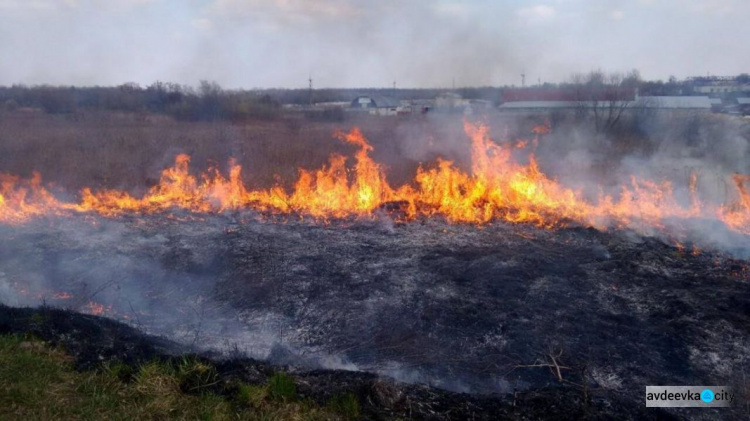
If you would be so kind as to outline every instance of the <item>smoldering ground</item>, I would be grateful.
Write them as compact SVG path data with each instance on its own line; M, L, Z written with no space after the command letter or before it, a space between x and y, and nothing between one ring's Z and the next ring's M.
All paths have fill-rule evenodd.
M324 367L362 370L464 392L500 392L544 386L559 381L544 366L554 360L565 366L564 380L630 393L643 378L684 384L730 384L746 364L749 313L736 310L748 307L748 262L710 253L692 255L655 239L578 228L551 231L523 225L491 224L483 228L447 224L435 219L390 226L377 221L342 221L329 225L261 220L250 213L179 220L159 215L113 221L97 217L44 220L22 226L1 228L4 240L0 246L2 301L14 305L49 305L93 312L100 304L103 314L196 348L239 351L275 362L309 368Z

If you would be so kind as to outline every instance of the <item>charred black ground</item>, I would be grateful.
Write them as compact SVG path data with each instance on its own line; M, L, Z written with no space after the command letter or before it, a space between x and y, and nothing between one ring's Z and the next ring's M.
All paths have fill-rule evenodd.
M297 385L298 397L312 399L321 404L338 395L349 394L355 395L361 407L360 416L365 419L589 419L611 418L650 419L678 419L660 409L650 413L645 408L633 407L624 399L606 392L595 396L585 396L573 388L560 385L502 395L482 396L453 393L421 385L401 384L370 373L328 370L301 370L240 357L215 359L210 355L194 355L185 346L153 336L148 336L129 326L105 318L45 307L36 309L26 308L13 308L0 305L0 334L19 334L35 336L63 349L74 356L78 369L93 370L113 362L128 364L135 369L141 364L155 361L179 363L182 358L195 358L216 368L218 379L211 389L213 393L231 396L233 383L264 384L274 373L289 372Z
M415 386L393 386L420 402L432 402L422 416L459 407L512 416L528 412L530 419L550 414L534 409L555 406L562 414L617 415L635 418L658 414L643 412L645 385L730 384L747 393L750 373L750 288L748 262L708 251L696 252L626 232L607 233L581 228L550 230L501 223L480 227L447 224L436 219L397 225L386 219L365 222L339 221L326 225L296 222L276 223L256 220L248 215L179 220L161 215L124 220L86 219L43 220L19 227L0 227L0 285L3 299L10 305L46 304L92 312L91 302L104 305L106 316L123 319L152 334L165 335L190 349L238 350L274 364L295 365L303 371L327 368L357 370L473 395L494 394L494 398L457 395ZM313 370L303 376L334 384L375 382L373 375ZM676 417L711 417L719 413L672 411ZM54 298L60 292L70 293L71 298Z

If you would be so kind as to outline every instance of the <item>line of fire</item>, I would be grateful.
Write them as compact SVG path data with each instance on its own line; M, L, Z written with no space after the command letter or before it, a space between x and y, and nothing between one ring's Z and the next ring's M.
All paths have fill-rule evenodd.
M470 174L457 169L451 161L441 159L434 164L419 168L412 184L394 187L387 182L385 170L368 155L372 148L358 128L335 136L358 147L353 168L346 168L346 156L332 155L327 165L317 170L302 169L291 193L279 187L268 190L252 190L243 184L240 165L230 164L229 174L225 176L215 170L194 175L189 172L190 155L176 155L174 166L163 171L158 184L142 197L134 197L124 191L112 190L94 191L85 187L80 193L80 201L71 203L58 200L43 184L41 174L37 173L30 180L3 174L0 193L0 221L7 224L21 223L30 219L74 212L91 213L112 217L128 213L145 214L181 209L199 214L228 212L246 209L328 221L335 218L369 217L379 209L399 210L396 220L411 220L418 217L441 216L453 223L485 224L493 220L533 224L551 228L573 222L601 229L646 224L652 228L662 227L664 219L715 219L731 230L750 235L750 175L734 174L735 200L730 203L708 203L701 201L695 188L697 173L690 174L690 203L681 204L676 200L669 182L632 178L632 183L621 186L619 197L603 195L594 202L587 201L579 192L561 185L541 172L531 153L528 164L518 163L513 156L514 148L533 147L550 128L543 126L533 127L534 138L515 147L503 147L490 140L487 126L465 122L465 130L470 141L472 168Z
M568 1L207 0L182 2L161 0L0 0L0 420L134 419L391 420L750 420L750 33L748 0Z

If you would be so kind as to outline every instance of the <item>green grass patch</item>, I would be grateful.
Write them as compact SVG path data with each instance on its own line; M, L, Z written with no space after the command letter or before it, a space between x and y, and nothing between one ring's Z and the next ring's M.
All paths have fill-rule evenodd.
M182 390L190 393L199 392L203 393L208 392L218 384L218 374L213 366L198 359L193 357L184 357L176 364L176 375L179 381Z
M339 414L346 419L355 420L360 417L360 406L358 398L353 393L347 393L343 394L335 395L327 402L327 408L332 412Z
M204 419L208 420L249 419L283 420L287 419L320 420L351 418L341 405L322 407L310 401L296 401L296 384L286 373L278 373L271 377L266 385L233 384L229 386L221 384L214 366L198 359L187 358L173 362L151 362L134 368L126 364L115 362L106 363L97 371L79 372L73 369L71 358L62 351L51 347L40 341L20 336L0 335L0 420L55 419L97 419L120 420L145 419Z
M270 396L277 400L289 402L295 400L296 396L296 385L293 378L292 378L287 374L282 372L278 372L268 379L268 388Z
M243 384L238 385L237 400L241 405L248 406L255 408L260 408L265 405L269 396L268 386L262 386Z
M42 313L34 313L30 318L31 323L37 325L42 325L46 323L47 319Z

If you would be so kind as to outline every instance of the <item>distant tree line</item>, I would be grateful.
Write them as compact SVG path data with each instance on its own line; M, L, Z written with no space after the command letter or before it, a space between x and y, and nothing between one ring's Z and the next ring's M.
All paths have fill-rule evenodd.
M389 88L332 88L314 89L311 94L310 89L267 89L262 91L281 103L286 104L306 105L310 103L339 102L348 102L360 95L377 95L391 97L400 100L434 100L438 95L448 92L456 92L466 99L481 99L499 103L503 87L464 87L454 89L446 88L401 88L397 89Z
M156 82L146 87L133 83L112 87L66 87L45 85L35 86L14 85L9 87L0 86L0 111L27 107L41 109L48 113L57 114L74 113L81 110L97 110L158 113L168 115L180 120L191 121L272 119L281 116L282 104L305 106L311 103L348 102L360 95L379 95L392 97L398 100L432 100L442 93L454 92L466 99L486 100L498 105L503 99L503 91L511 87L419 88L368 88L280 89L224 90L215 82L201 81L197 87L172 83ZM666 81L643 81L636 69L625 74L607 73L599 70L584 74L574 75L563 83L547 83L526 87L540 89L572 89L583 94L605 90L617 93L620 88L637 89L641 96L666 96L695 94L694 88L697 78L681 81L672 76ZM617 110L607 109L605 114L604 129L619 119ZM737 77L738 82L750 82L750 76L744 74Z
M166 114L180 120L193 121L269 119L277 117L281 107L279 102L271 98L268 94L241 90L224 90L215 82L201 81L197 88L171 83L157 82L145 88L133 83L129 83L114 87L64 87L43 85L30 87L19 85L8 87L0 87L0 107L10 110L25 107L37 108L52 114L66 114L84 110L100 110L130 112L145 112Z
M498 87L470 87L454 89L441 88L427 89L399 89L373 88L351 89L347 88L303 89L224 90L215 82L201 81L198 87L162 82L156 82L145 88L132 82L113 87L71 87L43 85L34 86L16 85L8 87L0 86L0 109L11 110L26 107L41 109L50 114L65 114L83 110L100 110L130 112L146 112L166 114L180 120L196 121L264 119L275 118L280 114L281 104L307 105L311 103L348 102L360 95L380 95L393 97L397 99L428 100L446 92L456 92L466 99L482 99L499 102L503 89Z

